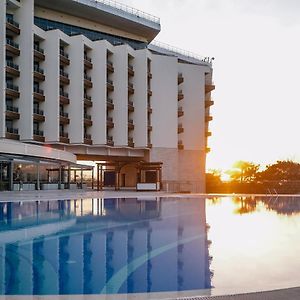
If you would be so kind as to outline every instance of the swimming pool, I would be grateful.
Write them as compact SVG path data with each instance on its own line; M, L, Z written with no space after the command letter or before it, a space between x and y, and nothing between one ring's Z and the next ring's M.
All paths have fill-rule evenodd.
M12 202L0 203L0 295L102 295L188 291L194 291L197 295L220 294L255 291L300 286L299 272L300 268L300 199L292 198L249 198L233 197L208 199L197 197L186 197L164 198L149 197L145 198L95 199L53 201Z

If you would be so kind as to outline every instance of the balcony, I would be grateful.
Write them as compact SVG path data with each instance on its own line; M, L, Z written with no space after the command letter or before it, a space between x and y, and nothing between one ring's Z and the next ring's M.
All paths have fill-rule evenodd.
M179 85L184 82L184 78L182 73L179 73L178 76L178 85Z
M134 87L132 83L128 83L128 93L130 94L134 94L135 90L134 91Z
M128 122L128 130L134 130L135 126L134 127L134 123L132 119L129 119Z
M178 143L178 149L180 150L184 150L184 146L182 140L179 140Z
M179 90L178 93L178 101L180 101L184 99L184 95L182 90Z
M113 119L112 117L107 117L107 128L114 128L114 124Z
M92 126L93 124L91 115L90 115L86 113L84 115L84 125L87 126Z
M15 77L19 77L20 75L19 66L11 61L9 60L7 60L6 63L6 73Z
M208 108L214 105L214 101L212 100L205 100L205 108Z
M44 81L45 79L44 70L37 66L34 66L34 79L38 81Z
M93 84L91 80L92 80L91 77L86 74L84 74L84 85L89 88L92 88L93 86Z
M33 94L34 100L39 101L37 102L41 102L45 101L44 91L37 87L34 87Z
M60 124L69 124L70 122L69 116L68 113L61 111L60 112Z
M92 139L90 134L84 134L84 144L92 145Z
M107 98L107 110L113 110L114 108L114 106L113 99L109 98Z
M111 136L107 136L107 145L110 146L114 146L114 144L113 137Z
M112 91L114 91L114 87L113 82L112 80L107 79L107 90Z
M84 106L87 107L92 107L93 105L93 103L91 99L91 96L90 96L86 94L84 96Z
M153 111L150 104L148 104L147 109L148 113L152 113Z
M34 108L33 111L33 117L34 121L43 122L45 121L44 111L37 108Z
M205 137L211 137L212 136L212 132L208 131L205 132Z
M69 57L67 53L63 52L65 51L61 49L60 52L60 63L64 65L69 65L70 63Z
M16 98L18 98L20 95L18 86L15 85L9 82L7 82L6 85L6 96Z
M180 134L184 132L184 129L182 124L179 124L178 127L178 134Z
M92 69L93 67L92 61L91 58L86 55L84 55L84 66L89 69Z
M66 85L70 84L69 76L70 75L62 70L60 70L60 83L66 84Z
M68 93L64 92L65 91L60 91L60 104L64 105L68 105L70 102Z
M38 45L34 44L34 59L37 61L44 61L45 59L44 50L39 47Z
M40 130L33 130L33 140L34 140L38 142L45 142L44 132Z
M6 132L5 137L8 139L19 140L20 138L18 129L10 127L6 127Z
M208 115L206 116L205 117L205 122L207 123L213 120L213 117L209 115Z
M19 23L18 23L11 18L10 17L6 17L6 28L7 34L18 35L20 35L20 28Z
M128 111L130 112L134 112L134 105L133 101L128 100Z
M6 119L15 120L21 119L20 118L19 109L16 107L11 106L7 105L6 106Z
M152 90L148 89L147 94L149 95L147 96L152 96L153 95Z
M134 76L135 72L134 73L134 69L132 65L128 65L128 75L130 76Z
M59 139L60 143L62 143L69 144L70 142L69 138L68 133L64 132L60 132L59 136L60 135Z
M150 73L152 72L148 70L147 74L148 78L148 79L152 79L153 77L152 73Z
M215 85L211 84L205 84L205 93L209 93L213 91L215 89Z
M13 55L18 56L20 55L19 44L18 44L12 40L7 38L6 41L6 51L12 54Z
M134 142L132 137L128 137L128 146L133 148L134 146Z
M178 107L178 118L183 116L184 114L183 107Z
M114 67L112 62L108 60L107 61L107 71L113 73L114 71Z

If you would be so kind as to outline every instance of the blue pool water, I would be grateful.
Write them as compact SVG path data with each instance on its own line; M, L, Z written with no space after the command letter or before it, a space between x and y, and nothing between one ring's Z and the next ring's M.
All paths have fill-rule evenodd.
M113 294L203 290L211 289L211 293L259 290L295 286L299 285L300 254L300 200L295 199L251 198L161 198L150 197L126 199L93 199L37 202L0 203L0 295L59 295L82 294Z

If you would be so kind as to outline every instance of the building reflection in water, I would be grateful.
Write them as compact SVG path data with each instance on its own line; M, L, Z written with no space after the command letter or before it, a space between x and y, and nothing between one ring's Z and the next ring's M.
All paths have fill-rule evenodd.
M209 248L205 210L205 200L148 198L144 199L134 198L130 199L92 199L43 202L0 203L0 294L16 295L75 294L98 294L105 288L107 292L130 293L206 289L211 287L211 278ZM121 270L125 271L120 286L114 286L115 276ZM136 261L144 261L136 268ZM105 286L108 281L111 286Z

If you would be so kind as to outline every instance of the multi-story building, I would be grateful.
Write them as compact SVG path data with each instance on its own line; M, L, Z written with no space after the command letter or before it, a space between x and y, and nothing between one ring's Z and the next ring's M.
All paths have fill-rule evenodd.
M209 111L212 104L211 93L213 89L211 62L183 51L152 42L160 30L160 19L147 14L115 3L87 0L8 0L0 2L0 93L0 138L5 140L15 140L19 143L30 143L32 147L48 146L54 154L62 150L75 155L77 160L112 162L123 167L114 170L120 174L120 186L134 186L139 177L134 164L141 161L162 163L162 179L163 187L168 190L179 190L204 191L205 158L208 150L207 139L211 134L207 126L212 118ZM148 179L153 181L153 175L149 174Z

